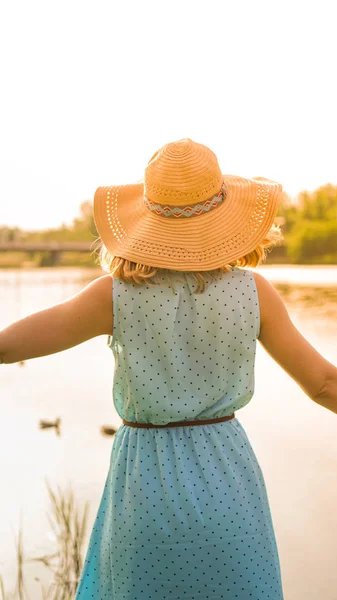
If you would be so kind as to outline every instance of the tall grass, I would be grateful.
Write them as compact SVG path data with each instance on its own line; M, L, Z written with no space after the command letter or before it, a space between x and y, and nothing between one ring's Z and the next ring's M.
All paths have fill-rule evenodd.
M52 578L47 588L41 582L41 600L72 600L75 595L83 565L83 545L86 532L88 515L88 504L86 502L82 514L77 506L71 488L64 492L57 486L57 491L53 491L46 479L50 503L50 510L47 516L55 536L57 548L55 552L41 556L29 558L24 557L22 538L22 529L20 525L17 547L17 570L16 583L14 592L6 593L3 579L0 574L0 586L1 600L29 600L24 577L24 562L36 562L45 566L52 574ZM40 581L36 576L35 580Z
M2 577L0 574L0 584L1 600L25 600L27 597L27 593L25 587L24 577L23 570L23 565L25 560L23 551L22 530L20 525L18 537L16 544L17 571L16 584L14 591L10 593L6 594L4 582Z

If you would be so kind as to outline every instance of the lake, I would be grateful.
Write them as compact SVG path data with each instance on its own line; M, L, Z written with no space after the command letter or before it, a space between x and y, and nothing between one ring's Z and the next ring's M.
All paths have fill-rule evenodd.
M70 482L80 506L87 500L90 504L87 543L100 500L108 470L113 438L101 436L101 424L110 424L118 428L121 421L114 409L112 400L113 356L107 345L107 336L100 336L65 352L28 361L24 364L0 365L1 419L0 423L2 488L0 498L0 572L4 577L6 587L12 589L16 572L15 543L21 518L24 552L27 557L39 556L57 549L46 513L50 506L45 480L54 488L59 487L65 490ZM313 403L258 343L255 372L255 394L250 403L235 414L245 429L260 463L266 482L280 557L285 600L337 600L337 483L337 415ZM337 366L337 266L313 266L265 265L256 269L274 284L284 298L293 322L310 343L329 361ZM0 329L25 316L61 301L76 293L90 281L104 272L95 269L47 268L27 270L0 270ZM46 582L50 581L50 573L42 566L27 564L25 570L30 595L36 600L40 600L40 585L33 579L36 575ZM60 437L52 430L39 430L39 419L51 419L62 418Z

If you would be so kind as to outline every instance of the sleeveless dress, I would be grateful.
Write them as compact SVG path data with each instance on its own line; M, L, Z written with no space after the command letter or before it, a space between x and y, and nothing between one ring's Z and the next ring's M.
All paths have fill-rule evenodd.
M136 428L121 424L114 438L110 466L76 594L76 600L235 600L283 600L279 557L264 478L260 466L242 424L236 418L222 423L168 428ZM218 280L211 280L203 293L195 295L196 282L182 272L172 272L175 295L165 278L156 286L136 285L113 278L113 335L107 339L115 361L113 388L114 405L121 418L130 421L163 424L173 421L209 419L229 415L242 409L252 398L254 391L254 366L260 319L257 290L252 270L232 266L231 271L222 273Z

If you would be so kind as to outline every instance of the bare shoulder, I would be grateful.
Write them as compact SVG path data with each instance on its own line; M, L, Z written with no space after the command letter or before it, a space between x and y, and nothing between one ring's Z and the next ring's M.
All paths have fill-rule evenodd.
M84 294L87 302L91 302L94 296L95 296L98 303L103 304L110 304L111 308L112 293L113 281L113 277L109 274L97 277L90 282L75 295L78 296Z
M284 301L273 285L259 273L253 272L258 294L260 313L260 330L259 341L270 356L290 375L312 400L324 387L331 364L322 357L296 327L290 317Z
M279 318L281 313L284 319L289 319L289 317L284 301L274 286L262 275L256 271L252 271L254 278L258 294L260 313L260 335L265 324L271 324L272 317Z
M100 321L103 334L110 335L113 329L113 276L109 274L106 275L102 275L91 282L92 290L92 294L96 296L98 304L100 308L99 314L96 314ZM90 302L91 293L88 296L88 301Z
M297 330L291 320L284 300L271 282L258 272L253 273L258 294L260 315L260 331L259 340L263 345L271 343L271 340L277 342L277 337L285 333L289 336L294 335Z
M98 277L91 282L96 287L97 291L98 291L104 295L104 292L108 294L108 295L111 294L112 290L113 276L109 274L107 274Z
M84 319L92 322L92 327L95 327L96 335L111 334L113 326L113 278L109 273L96 278L90 282L75 295L64 302L69 306L71 313L75 315L82 314Z

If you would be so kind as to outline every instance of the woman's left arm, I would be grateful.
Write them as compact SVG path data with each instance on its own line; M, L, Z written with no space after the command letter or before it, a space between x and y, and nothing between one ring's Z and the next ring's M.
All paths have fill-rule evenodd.
M13 363L29 359L48 355L66 350L99 335L112 335L113 325L112 286L113 280L110 275L104 275L91 282L78 293L72 297L60 303L30 315L17 321L0 331L0 363Z

